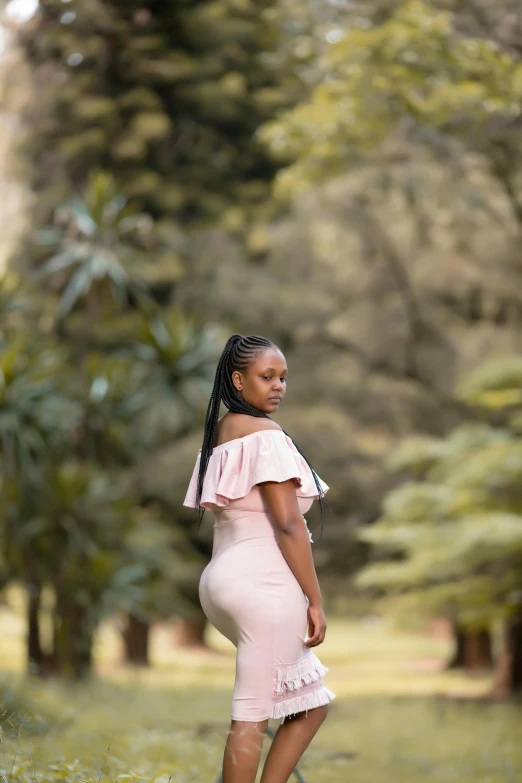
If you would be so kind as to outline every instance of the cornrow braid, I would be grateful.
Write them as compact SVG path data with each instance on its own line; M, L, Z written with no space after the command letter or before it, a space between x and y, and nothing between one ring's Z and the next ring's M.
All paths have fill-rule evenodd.
M261 418L270 418L267 414L251 405L240 396L232 381L232 372L246 370L258 353L269 348L277 348L277 346L267 338L255 335L245 336L234 333L227 341L217 365L213 388L207 409L196 493L196 508L198 512L198 530L202 520L205 508L200 506L204 480L210 458L213 452L221 401L232 412L245 414ZM317 475L305 456L292 439L293 443L310 468L317 488L320 508L321 538L323 533L325 494L322 490Z

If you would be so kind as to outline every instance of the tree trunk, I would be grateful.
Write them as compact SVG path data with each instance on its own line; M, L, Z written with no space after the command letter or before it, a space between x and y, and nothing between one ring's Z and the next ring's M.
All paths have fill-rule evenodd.
M446 668L449 670L457 668L463 668L465 664L465 641L466 633L456 624L452 623L455 646L453 656L449 661Z
M466 634L465 647L465 670L471 673L478 671L492 668L493 664L492 644L490 631L486 629L481 629L476 631L471 631Z
M39 624L39 618L41 591L40 585L32 582L27 585L28 601L27 609L28 617L28 621L27 625L28 629L27 636L27 667L28 673L37 675L41 673L43 658L43 653L40 641Z
M94 630L91 626L88 610L73 599L61 593L57 593L55 608L55 627L54 631L55 645L53 660L55 670L51 673L70 679L79 679L90 673L92 664L92 650Z
M183 647L206 647L204 639L204 635L206 624L206 619L199 619L197 620L181 620L175 627L174 633L175 645Z
M511 695L522 694L522 613L519 614L505 621L503 628L503 649L497 664L494 682L489 695L495 698L504 698Z
M128 620L127 625L123 633L126 655L126 659L128 663L136 666L150 666L149 655L150 624L133 615L128 615Z
M471 673L486 669L490 669L493 665L492 643L490 631L486 629L474 630L465 630L454 624L455 651L447 666L447 669L462 668Z

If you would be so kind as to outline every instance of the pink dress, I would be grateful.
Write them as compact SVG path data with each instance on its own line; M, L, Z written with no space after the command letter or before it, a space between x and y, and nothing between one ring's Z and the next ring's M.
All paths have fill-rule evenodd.
M308 600L283 555L278 542L275 527L257 484L264 481L282 481L293 479L301 513L308 511L318 494L310 468L289 437L281 430L270 429L255 432L214 447L204 479L201 505L214 513L212 558L200 578L199 592L202 608L210 623L237 647L236 673L231 712L232 720L257 722L270 718L281 718L326 704L336 696L324 685L322 677L327 671L311 648L306 648ZM195 498L201 452L200 448L183 506L196 507ZM320 479L322 491L330 488Z

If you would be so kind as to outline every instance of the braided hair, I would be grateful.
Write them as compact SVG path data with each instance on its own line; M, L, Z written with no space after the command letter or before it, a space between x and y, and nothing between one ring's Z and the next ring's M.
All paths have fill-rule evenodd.
M213 388L207 409L196 493L196 507L198 511L198 530L205 510L200 504L204 479L210 458L213 450L221 401L230 411L262 418L270 418L267 414L251 405L238 394L231 377L234 371L245 371L252 361L257 353L270 348L278 348L275 344L265 337L255 335L245 336L238 334L234 334L228 340L223 350L217 366ZM320 507L321 537L323 532L324 504L324 494L317 475L305 456L294 442L298 451L310 467L318 492L318 498Z

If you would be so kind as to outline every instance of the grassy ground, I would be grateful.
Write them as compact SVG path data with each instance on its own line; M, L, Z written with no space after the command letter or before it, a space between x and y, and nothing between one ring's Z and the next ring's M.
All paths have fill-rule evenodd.
M97 674L89 684L71 686L23 678L23 630L19 613L4 609L0 611L0 667L3 681L28 697L48 722L48 730L40 734L24 730L18 740L3 736L6 776L11 781L67 780L155 780L159 783L213 783L217 778L227 729L234 669L233 649L213 631L208 639L217 652L192 654L173 649L171 628L156 628L152 644L153 669L138 672L117 665L118 643L114 630L108 625L100 631L96 648ZM386 622L329 621L328 641L316 651L330 670L325 680L337 695L327 720L304 757L300 766L307 783L498 783L518 783L522 778L522 705L478 702L468 697L485 692L489 682L439 670L448 652L448 641L425 635L395 632Z

